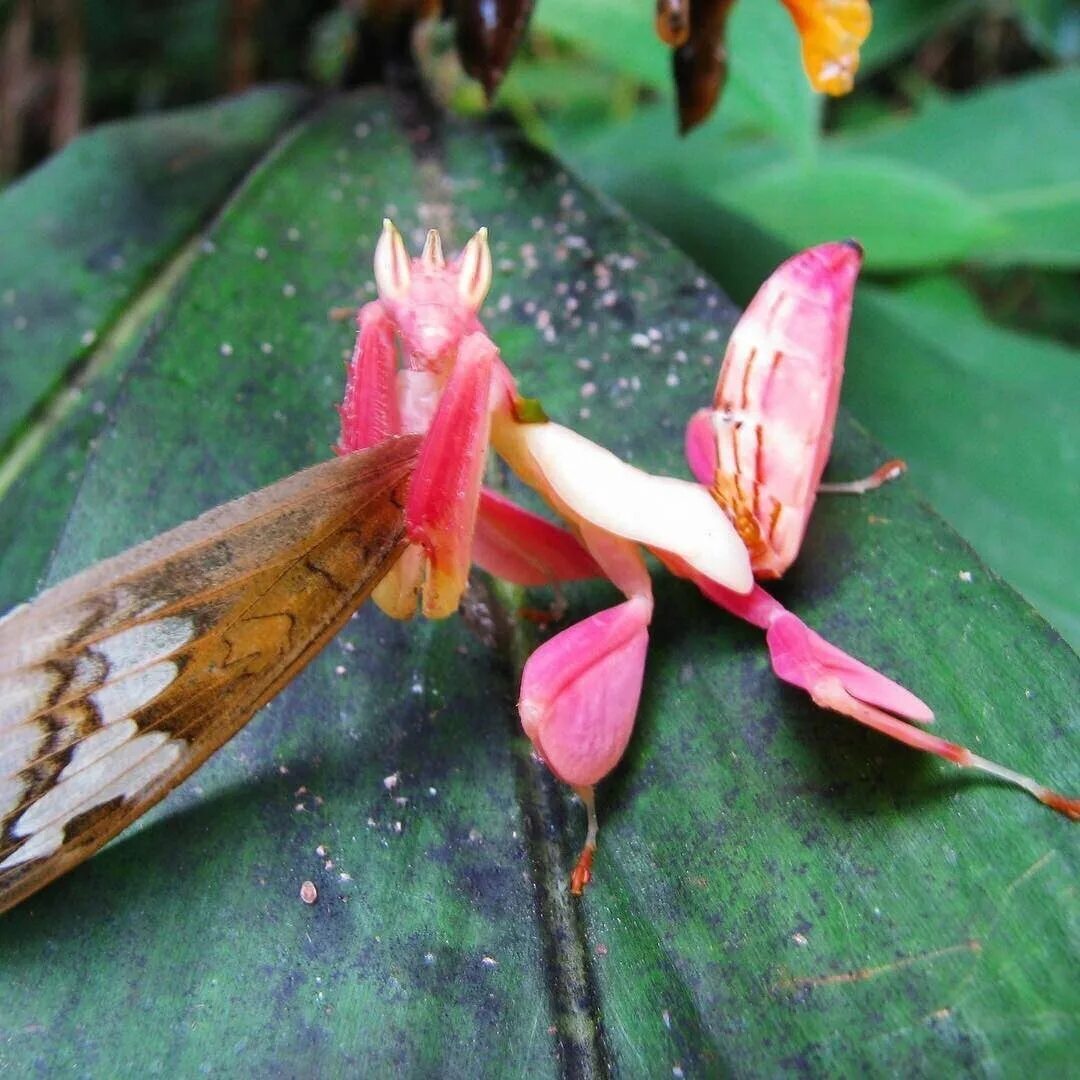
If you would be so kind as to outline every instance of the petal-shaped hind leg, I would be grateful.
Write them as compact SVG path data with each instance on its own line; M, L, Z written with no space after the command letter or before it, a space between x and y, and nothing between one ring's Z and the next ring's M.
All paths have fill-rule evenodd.
M473 563L496 577L523 586L540 586L604 576L602 570L574 534L521 507L506 497L487 488L481 488L472 553Z
M779 678L806 691L816 704L847 716L910 747L939 756L959 766L975 768L1020 787L1051 808L1075 820L1080 819L1080 799L1063 796L1027 777L971 752L967 748L924 731L913 723L929 723L934 719L932 711L916 696L823 639L757 585L749 596L742 596L695 577L695 582L707 597L740 617L765 629L772 665Z
M653 602L648 572L638 548L627 541L581 522L582 539L606 575L629 597L624 603L595 614L554 636L534 652L523 669L519 707L523 729L553 773L576 789L589 815L589 833L571 877L571 892L579 895L589 880L596 846L596 820L592 788L618 764L630 739L641 693Z

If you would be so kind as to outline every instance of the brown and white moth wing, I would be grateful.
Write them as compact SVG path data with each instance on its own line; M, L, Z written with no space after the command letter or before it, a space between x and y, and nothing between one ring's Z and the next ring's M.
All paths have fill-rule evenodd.
M416 438L406 438L320 464L218 508L63 582L0 620L0 912L92 854L196 769L307 663L362 603L404 546L402 507L417 448Z

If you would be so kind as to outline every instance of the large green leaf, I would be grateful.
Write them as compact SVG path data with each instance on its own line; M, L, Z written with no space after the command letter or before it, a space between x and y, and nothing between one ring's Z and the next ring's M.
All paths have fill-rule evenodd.
M737 181L726 177L716 188L717 200L759 222L794 247L809 246L837 236L856 236L864 244L874 269L891 271L954 263L974 249L992 243L1004 230L995 217L977 200L930 170L880 156L851 154L827 155L809 165L790 160L770 169L744 173Z
M1077 1038L1075 840L1068 824L1014 791L954 772L818 709L771 678L760 635L720 614L683 583L657 578L658 606L638 731L625 763L601 790L602 842L595 883L581 903L566 896L565 875L583 828L579 813L533 759L514 719L515 663L531 630L514 617L522 596L478 582L496 645L472 635L460 621L403 627L365 609L332 646L199 775L98 857L4 917L0 927L0 1068L20 1073L524 1074L736 1075L1065 1071ZM369 258L383 213L393 214L413 244L435 223L455 249L481 221L491 227L498 277L486 309L488 325L526 392L541 395L548 411L649 467L680 473L681 423L708 396L734 310L686 259L505 130L417 118L414 103L372 93L331 102L269 156L224 210L161 317L150 325L109 412L107 431L82 461L71 514L59 538L27 528L12 543L41 553L57 542L52 578L326 453L351 326L326 318L330 309L371 295ZM1061 787L1076 787L1077 663L1063 642L901 483L872 499L823 502L783 598L823 632L904 680L936 706L943 730ZM833 472L846 476L876 464L883 452L845 417L839 430ZM572 619L614 598L600 585L571 590ZM51 482L47 452L23 468L26 490ZM311 908L296 895L305 878L320 889Z
M683 179L718 206L738 212L795 246L833 235L858 235L867 248L867 268L884 271L932 269L963 260L990 265L1029 265L1075 268L1080 250L1080 155L1072 121L1080 107L1080 70L1066 69L1033 75L944 100L929 98L913 116L860 123L857 130L818 138L814 110L805 111L791 77L805 81L795 59L796 45L769 53L769 76L759 67L739 68L733 51L732 84L717 116L687 141L675 136L668 105L645 105L629 117L596 122L585 110L551 117L551 141L601 182L647 184L663 189L672 176ZM749 31L774 44L782 35L768 32L765 7L746 24L746 56L762 55ZM782 116L772 90L780 86L779 100L795 104Z
M6 223L0 263L0 449L8 443L19 424L87 353L133 292L178 244L208 218L259 152L297 109L305 95L293 89L264 90L219 104L172 113L168 117L103 127L76 141L34 175L0 194L0 215Z
M0 467L0 492L6 510L0 517L0 608L20 600L35 587L80 482L86 447L103 429L120 374L138 353L144 325L195 257L201 225L218 212L243 175L307 99L298 89L285 87L259 90L215 105L103 128L83 137L0 198L0 214L9 240L0 251L0 302L7 317L0 319L0 448L8 451ZM22 466L51 439L32 476L26 476ZM17 542L27 534L39 534L43 542L34 545Z

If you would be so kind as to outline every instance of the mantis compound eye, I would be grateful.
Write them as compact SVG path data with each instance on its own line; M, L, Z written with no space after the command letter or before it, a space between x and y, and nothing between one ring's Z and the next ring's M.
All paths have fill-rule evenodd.
M385 301L394 301L403 299L409 292L411 281L410 260L401 235L389 219L384 219L382 232L376 248L374 259L374 270L379 296Z
M492 274L492 263L486 228L481 227L468 243L462 253L458 273L458 293L463 302L474 312L480 308L491 284Z

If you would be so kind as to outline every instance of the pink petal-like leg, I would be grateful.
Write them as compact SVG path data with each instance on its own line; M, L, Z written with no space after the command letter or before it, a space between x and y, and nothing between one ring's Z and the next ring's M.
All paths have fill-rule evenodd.
M641 692L653 603L648 571L635 545L581 522L582 539L600 567L629 599L616 607L601 611L553 637L533 653L523 669L519 710L525 732L552 772L576 790L586 807L589 823L587 838L571 877L571 893L579 896L590 878L597 833L593 786L617 765L631 736Z
M816 696L818 685L832 679L838 679L847 694L863 703L919 723L930 723L934 715L927 705L904 688L824 640L757 584L750 594L743 596L706 580L695 578L695 582L705 595L728 611L765 630L773 667L778 677Z
M365 305L358 314L359 333L348 371L345 395L338 410L341 420L341 434L336 449L341 455L370 447L391 435L401 432L395 389L396 369L396 353L394 339L394 325L381 301L374 301Z
M960 766L976 768L1024 789L1037 799L1074 820L1080 819L1080 799L1065 797L1012 770L972 753L966 748L922 730L907 721L927 723L934 719L931 710L910 692L828 643L758 585L749 596L742 596L697 576L692 578L705 595L734 614L766 630L767 642L774 671L779 678L808 692L816 704L852 718L915 749L934 754Z
M422 546L429 560L423 591L423 613L430 618L445 617L455 612L467 579L472 538L490 429L490 390L497 351L490 339L478 332L470 335L460 344L457 359L424 442L411 483L405 513L407 536L412 543Z
M497 577L515 584L531 587L604 576L601 568L572 533L519 506L509 499L487 488L482 487L473 542L472 558L475 565Z

